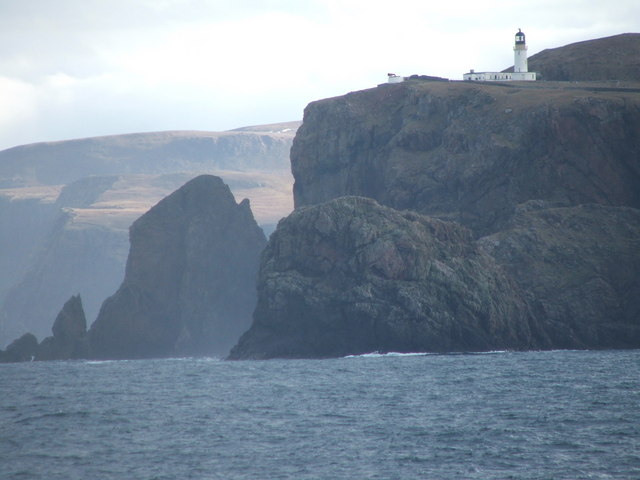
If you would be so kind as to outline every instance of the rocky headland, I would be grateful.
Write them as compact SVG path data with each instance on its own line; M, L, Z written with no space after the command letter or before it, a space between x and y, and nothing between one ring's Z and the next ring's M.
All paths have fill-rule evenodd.
M252 326L232 351L230 358L323 357L378 351L457 351L506 349L597 348L640 348L640 141L640 82L603 71L596 82L517 82L501 83L439 82L416 78L309 104L291 151L296 211L280 223L263 256L259 276L259 296ZM624 37L639 49L639 35ZM591 42L590 48L600 48L611 39Z
M204 175L192 180L164 199L132 224L130 231L130 248L124 280L117 292L103 303L98 316L88 333L91 358L127 358L164 357L174 355L225 355L249 325L256 300L255 281L260 255L266 243L264 234L255 221L247 199L237 204L229 188L219 177Z
M519 204L531 200L543 200L562 205L589 203L640 208L638 156L640 149L640 91L619 90L601 91L596 83L577 90L561 82L482 84L466 82L433 82L413 80L398 84L388 85L310 104L292 147L291 160L294 177L294 202L296 207L315 204L346 195L366 196L397 209L407 209L463 224L481 236L501 229Z
M25 331L33 332L39 340L49 335L52 320L70 295L81 294L88 322L94 322L103 300L115 291L122 281L129 247L128 227L155 204L191 179L203 173L221 176L238 199L250 198L255 219L268 234L279 220L293 209L289 151L299 121L278 124L247 127L225 132L193 132L185 131L129 134L19 146L0 152L0 289L0 349Z
M281 221L268 242L255 222L247 200L238 204L220 178L205 175L188 182L133 223L125 278L116 294L106 300L84 340L90 358L138 358L180 355L226 355L231 359L329 357L372 352L456 352L513 349L592 348L640 348L640 88L633 56L626 57L629 65L607 69L594 62L595 77L580 78L581 67L570 64L587 48L605 63L607 49L619 44L640 46L640 35L627 34L541 52L539 58L544 82L450 82L423 76L309 104L290 150L295 211ZM107 176L82 180L47 198L72 205L63 213L88 219L96 202L118 182ZM3 360L36 358L42 345L58 345L50 351L73 351L55 334L38 347L36 337L24 335L2 353ZM18 261L8 263L14 269L25 268ZM55 225L68 225L63 216Z
M231 358L312 357L339 356L377 351L472 351L500 348L525 347L542 343L528 324L531 320L527 306L517 285L474 241L469 229L451 222L445 222L410 212L402 212L380 205L372 199L357 197L342 197L317 206L300 208L280 223L263 255L259 280L259 297L253 325L232 352Z

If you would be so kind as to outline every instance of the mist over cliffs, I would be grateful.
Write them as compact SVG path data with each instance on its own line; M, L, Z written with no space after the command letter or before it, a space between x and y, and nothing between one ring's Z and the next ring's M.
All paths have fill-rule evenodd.
M24 333L33 332L39 340L50 335L51 323L63 303L72 295L81 293L88 323L93 322L103 301L117 289L123 279L129 246L128 229L131 224L159 201L199 174L214 174L222 177L237 197L251 199L253 212L258 223L269 233L278 221L292 210L289 150L299 121L282 124L248 127L226 132L172 132L144 133L25 145L0 152L0 348Z
M265 235L255 222L247 199L237 205L229 188L219 177L204 175L192 180L164 199L132 224L130 231L131 244L124 280L117 292L103 303L98 316L88 333L91 358L130 358L163 357L174 355L210 355L225 356L249 325L256 300L255 281L260 255L266 243Z
M5 363L58 360L85 359L89 356L87 332L87 323L80 295L74 295L65 303L53 322L51 329L52 335L45 338L39 343L36 337L31 333L26 333L9 344L5 351L0 350L0 363Z

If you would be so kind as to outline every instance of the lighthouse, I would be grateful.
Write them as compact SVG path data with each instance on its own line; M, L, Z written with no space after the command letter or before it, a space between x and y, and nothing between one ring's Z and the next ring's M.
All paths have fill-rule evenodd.
M527 48L525 38L525 34L519 29L515 36L515 44L513 48L514 52L514 73L524 73L528 72L527 57Z
M515 36L515 44L513 48L514 52L514 62L513 73L507 70L502 72L477 72L472 69L470 72L463 74L463 80L468 81L497 82L514 81L536 81L537 77L536 72L528 72L527 47L524 33L519 29Z

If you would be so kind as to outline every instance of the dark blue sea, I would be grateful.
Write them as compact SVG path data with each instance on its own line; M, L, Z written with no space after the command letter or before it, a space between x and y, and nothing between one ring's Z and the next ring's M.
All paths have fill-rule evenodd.
M0 479L13 479L398 479L640 479L640 351L553 351L520 353L511 352L459 355L372 355L326 360L287 360L226 362L214 359L175 359L101 362L81 361L0 365Z

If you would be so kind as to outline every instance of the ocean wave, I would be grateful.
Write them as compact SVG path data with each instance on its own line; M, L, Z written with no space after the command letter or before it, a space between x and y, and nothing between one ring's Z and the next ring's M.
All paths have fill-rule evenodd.
M466 352L411 352L407 353L397 352L388 352L384 353L376 352L365 353L365 354L348 355L342 358L350 359L353 358L372 358L395 357L405 357L428 356L459 355L493 355L510 353L510 350L496 350L492 351Z
M425 352L413 352L409 353L395 352L388 352L384 353L376 352L372 352L370 353L361 354L353 355L348 355L342 358L371 358L394 357L405 357L420 356L435 355L437 354Z

